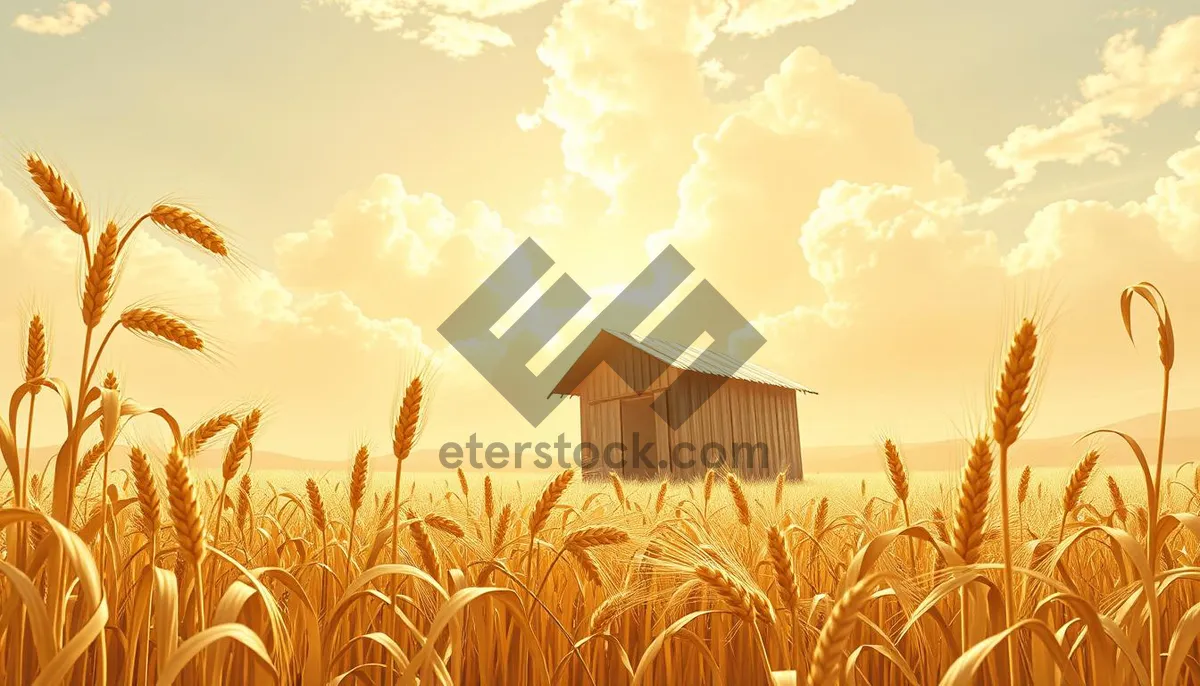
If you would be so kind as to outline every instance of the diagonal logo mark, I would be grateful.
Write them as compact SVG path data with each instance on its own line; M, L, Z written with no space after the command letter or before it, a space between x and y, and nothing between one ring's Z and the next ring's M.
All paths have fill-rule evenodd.
M533 426L539 425L564 398L551 396L553 388L602 330L631 333L681 285L694 269L674 247L668 246L539 374L531 373L526 364L591 301L586 292L568 275L561 276L503 335L495 336L490 329L554 266L550 256L531 238L527 238L438 328L439 333ZM685 366L689 370L724 369L731 373L741 367L765 342L763 336L705 279L694 289L656 326L649 336L674 343L679 351L668 363L680 366L679 358L691 342L707 332L713 342ZM691 388L687 409L668 412L668 397L692 371L680 375L651 405L657 415L677 430L727 379L727 375L714 375L713 383ZM644 393L648 386L622 365L609 364L635 393Z

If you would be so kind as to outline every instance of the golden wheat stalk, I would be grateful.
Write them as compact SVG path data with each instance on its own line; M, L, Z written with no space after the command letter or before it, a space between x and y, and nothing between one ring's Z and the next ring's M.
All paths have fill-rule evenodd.
M1107 485L1113 507L1113 513L1123 524L1128 517L1128 508L1118 483L1112 475L1107 475Z
M932 520L938 537L943 543L951 544L951 536L947 527L946 520L946 516L944 512L941 508L935 507L931 513Z
M181 442L181 450L185 456L193 455L200 450L209 442L225 430L236 425L237 421L236 417L230 413L220 413L202 422L186 434Z
M182 319L164 311L147 308L133 308L122 313L119 324L132 333L169 342L186 350L199 351L204 350L204 343L197 331Z
M392 518L392 563L398 563L399 492L403 463L409 457L414 446L421 421L421 410L424 392L423 383L420 376L414 376L406 388L393 428L393 437L392 444L396 465L393 494L396 505Z
M1132 304L1134 296L1140 296L1153 310L1158 322L1159 357L1163 373L1156 460L1152 482L1149 486L1145 544L1149 570L1145 580L1148 621L1150 665L1150 676L1151 686L1160 686L1163 677L1159 658L1162 648L1159 595L1155 588L1154 580L1158 577L1159 556L1159 521L1162 493L1162 472L1166 439L1166 430L1171 373L1175 357L1175 342L1173 326L1165 298L1156 286L1147 282L1141 282L1123 289L1120 300L1120 312L1128 338L1133 342L1132 323Z
M818 504L814 518L813 529L814 534L819 537L824 531L827 525L830 504L828 496L823 496Z
M1028 403L1038 339L1035 325L1029 318L1021 322L1010 344L994 399L992 429L993 439L999 449L999 470L1003 563L1002 577L1005 605L1005 617L1008 627L1016 623L1015 591L1013 577L1012 537L1010 523L1010 513L1008 469L1008 451L1019 436ZM1015 686L1020 680L1016 641L1006 641L1006 657L1011 686Z
M20 483L15 485L18 506L27 505L28 495L32 476L30 472L34 413L37 397L41 390L47 374L48 360L48 346L45 325L40 315L35 313L29 320L24 341L23 357L24 361L24 381L28 388L30 400L25 436L25 454L20 477ZM21 556L25 552L22 545Z
M1018 482L1017 495L1018 505L1023 505L1027 498L1032 474L1030 465L1025 465Z
M208 252L223 257L228 257L229 253L225 240L210 221L194 210L183 206L168 204L158 204L151 209L148 216L153 222L193 242Z
M203 518L199 508L199 499L196 492L191 471L180 453L175 447L169 451L165 468L168 496L169 514L181 552L189 562L199 570L199 566L206 556L207 548Z
M732 473L728 473L726 480L735 508L739 523L743 526L749 527L751 522L751 513L748 501L741 483L737 476Z
M214 537L219 539L225 498L229 483L236 475L247 455L251 452L253 439L262 417L262 412L260 408L252 408L241 421L237 423L237 428L226 450L222 463L222 483L220 494L214 507L215 530ZM185 439L185 449L190 443Z
M489 521L493 519L495 505L493 485L491 475L486 475L484 481L484 503L485 513Z
M626 531L615 527L603 525L592 525L573 531L565 537L563 546L567 551L586 550L594 547L616 545L628 542L630 537Z
M91 471L99 462L102 459L105 452L105 442L102 440L94 444L84 455L80 460L76 470L76 474L75 487L78 488L88 476Z
M614 496L618 504L623 507L627 507L626 498L623 483L619 474L615 472L609 472L608 475L614 494Z
M236 423L237 428L227 448L222 464L222 474L225 479L231 479L240 468L241 464L251 452L255 435L262 419L262 409L253 407L242 419Z
M356 514L362 506L367 487L369 460L369 448L365 445L361 445L356 452L353 462L350 484L348 490L349 502L352 512Z
M493 554L497 553L503 548L512 519L513 512L511 505L506 503L502 509L495 530L493 540Z
M630 591L624 589L608 596L593 610L589 623L588 634L598 634L607 631L608 627L627 609L626 604L632 595Z
M1061 543L1065 533L1067 519L1074 511L1078 505L1082 494L1087 485L1100 457L1100 453L1095 450L1089 450L1078 462L1070 475L1067 485L1064 490L1062 505L1062 516L1059 529L1058 542Z
M792 558L785 539L777 527L769 527L767 531L767 547L776 585L783 607L788 611L794 613L796 609L798 597L798 591Z
M1038 339L1035 326L1031 320L1025 318L1018 329L1009 348L993 404L993 439L1002 451L1011 446L1018 438L1027 407Z
M659 488L655 502L655 513L656 515L660 514L665 506L669 487L669 481L663 480Z
M251 504L250 502L252 483L251 478L248 473L244 473L240 481L237 504L236 507L236 523L239 531L244 533L245 526L249 516Z
M706 586L715 592L735 615L744 621L749 622L755 618L755 608L749 589L743 584L735 579L722 569L716 566L707 564L698 564L693 567L693 574Z
M38 314L34 314L30 319L26 332L24 354L24 379L27 384L31 384L30 393L35 396L41 389L40 385L35 385L46 377L48 362L48 349L45 325L42 317Z
M423 522L433 529L440 531L456 538L462 538L465 532L459 523L449 517L433 513L425 515Z
M325 505L317 483L312 478L308 478L305 483L305 487L309 504L309 510L313 525L318 531L324 534L327 527L327 521Z
M530 515L529 524L530 536L534 537L543 529L552 511L573 479L574 475L574 470L569 469L564 471L547 484L538 499Z
M469 507L470 490L467 478L464 471L461 466L457 468L457 476L460 488L464 499L464 503Z
M178 562L186 567L191 566L195 578L194 591L197 604L197 620L202 630L206 624L205 595L203 564L207 551L206 531L191 471L177 447L171 447L165 467L169 514L178 544Z
M869 578L859 582L845 592L833 607L822 627L812 654L807 679L808 686L821 686L837 682L844 662L851 635L857 623L857 617L871 597L873 581Z
M410 509L406 516L412 520L409 525L409 530L421 558L424 569L435 579L440 578L440 566L438 562L436 551L421 519L417 518Z
M393 453L398 462L403 463L409 456L414 446L420 421L420 411L423 399L423 383L420 377L414 377L406 389L401 406L394 425L393 440Z
M112 296L116 271L118 233L118 229L115 223L110 222L101 234L97 243L95 255L87 269L83 287L81 310L82 319L85 326L92 329L98 326L104 315Z
M29 153L25 157L27 171L49 205L68 229L82 237L86 237L91 231L87 212L79 194L70 186L58 170L36 153Z
M707 522L709 503L710 502L716 478L716 473L712 468L708 468L705 474L703 489L703 512L706 523Z
M990 446L985 438L979 437L973 442L968 460L963 469L959 493L958 504L953 525L952 538L955 550L966 564L974 564L978 561L983 542L992 478L993 458Z
M896 445L891 439L886 439L884 445L885 460L888 480L896 496L904 503L908 501L910 484L907 469Z
M603 586L603 581L599 567L595 559L587 549L579 548L575 548L568 551L576 561L578 568L582 571L585 578L594 585L599 587Z
M889 482L901 505L903 513L905 528L911 526L911 522L908 505L910 486L908 471L900 452L893 440L886 439L884 445L885 460ZM910 563L915 566L916 553L913 541L909 539L908 544Z
M130 466L134 478L135 490L141 514L141 521L147 538L156 539L161 516L160 494L148 459L144 452L136 446L130 449Z
M348 493L349 504L351 509L351 517L349 527L346 560L346 572L347 578L351 577L354 564L355 537L359 512L363 504L367 488L369 461L369 447L364 443L357 449L353 462Z

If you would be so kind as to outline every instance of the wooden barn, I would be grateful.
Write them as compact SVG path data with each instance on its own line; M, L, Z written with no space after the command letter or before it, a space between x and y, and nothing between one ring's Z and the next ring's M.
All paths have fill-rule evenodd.
M580 397L582 458L584 477L606 477L610 470L618 470L623 479L683 479L703 476L707 468L721 464L745 479L773 479L786 466L790 479L804 478L797 414L797 393L816 394L811 390L762 368L722 355L697 359L701 351L662 340L606 330L600 332L554 387L553 394ZM662 397L669 421L662 418L650 405ZM634 460L635 444L644 457ZM665 392L677 379L681 382L669 393Z

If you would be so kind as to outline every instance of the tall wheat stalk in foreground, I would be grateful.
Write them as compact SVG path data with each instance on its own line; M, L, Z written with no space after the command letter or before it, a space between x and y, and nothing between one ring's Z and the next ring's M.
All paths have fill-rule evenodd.
M1162 388L1157 453L1152 481L1140 448L1128 437L1124 437L1133 449L1143 468L1148 490L1148 519L1146 541L1146 552L1149 571L1145 585L1149 630L1150 678L1152 686L1161 684L1160 659L1162 644L1157 579L1159 560L1159 523L1162 492L1162 480L1170 383L1175 354L1174 330L1165 299L1154 285L1143 282L1126 288L1122 293L1120 301L1121 316L1128 336L1133 341L1131 317L1134 296L1140 297L1152 308L1157 320L1159 359L1162 369Z
M132 225L93 221L63 175L31 155L30 174L85 256L80 287L81 341L94 331L78 389L54 376L49 323L38 314L25 319L21 382L0 422L0 573L0 683L215 684L587 684L920 684L1083 683L1200 686L1200 568L1197 564L1199 467L1164 470L1166 401L1175 351L1173 330L1161 294L1149 284L1136 284L1122 298L1121 314L1129 331L1132 301L1141 297L1157 313L1164 386L1157 455L1147 456L1134 437L1118 434L1137 460L1140 482L1112 471L1104 494L1090 495L1100 452L1087 449L1057 498L1043 497L1043 473L1026 467L1016 484L1016 517L1009 512L1008 456L1027 414L1038 331L1026 321L1012 341L986 434L972 440L954 493L943 476L910 472L894 441L884 447L887 486L874 492L866 479L824 475L799 485L776 473L759 482L726 466L707 471L701 484L608 479L571 469L541 483L489 474L402 475L430 406L426 379L407 378L390 433L397 472L376 489L365 447L356 452L347 478L302 474L267 478L253 465L258 410L215 413L184 432L168 411L135 403L125 380L97 372L109 340L122 331L202 354L209 345L187 321L153 306L117 309L118 276L134 228L155 225L224 260L231 250L207 220L178 206L158 205ZM30 463L30 421L17 415L46 396L59 397L65 418L60 448L45 467ZM166 443L139 427L139 445L127 447L126 425L154 418ZM201 453L224 455L219 471L196 468ZM129 471L113 462L127 448ZM713 494L719 478L730 497ZM989 500L999 479L999 507Z
M1028 400L1037 344L1037 333L1032 321L1025 318L1018 329L1008 350L993 406L992 436L999 450L999 473L1003 553L1003 586L1006 623L1011 626L1017 621L1014 594L1012 542L1008 477L1008 451L1017 439L1020 432ZM1020 664L1017 658L1017 637L1010 637L1006 642L1008 674L1012 685L1019 683Z

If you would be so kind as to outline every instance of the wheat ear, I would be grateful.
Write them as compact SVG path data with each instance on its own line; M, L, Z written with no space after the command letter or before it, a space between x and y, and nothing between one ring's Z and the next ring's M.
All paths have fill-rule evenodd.
M228 257L228 249L226 243L211 222L194 210L182 206L167 204L160 204L153 207L148 216L153 222L190 240L209 252L222 257Z
M612 526L598 525L593 525L576 530L565 537L563 546L567 551L586 550L594 547L623 544L629 541L629 536L627 532Z
M993 455L990 446L985 438L979 437L974 442L967 462L963 469L959 493L958 505L955 514L952 537L954 548L966 564L975 564L978 560L983 540L992 481Z
M772 527L767 530L767 547L777 588L783 607L790 612L795 613L798 597L798 591L792 558L787 546L786 540L777 527Z
M741 483L737 476L733 473L729 473L726 480L735 508L739 523L743 526L749 527L751 522L751 514L748 501Z
M200 351L204 350L204 343L197 331L186 322L178 317L162 311L146 308L133 308L122 313L119 323L130 332L152 338L164 340L187 350ZM100 252L98 247L97 256Z
M130 466L134 479L135 489L141 515L141 521L145 534L152 539L156 538L161 516L161 504L159 491L147 457L141 449L135 446L130 451Z
M98 326L104 315L111 300L116 272L118 229L115 223L110 222L99 238L93 258L88 266L83 288L81 312L84 325L90 329Z
M845 660L845 652L858 615L871 597L872 580L868 577L846 591L833 607L823 625L813 652L807 677L807 686L821 686L838 681L842 665Z
M1128 517L1128 508L1118 483L1112 475L1107 476L1107 485L1114 510L1114 514L1123 524Z
M1063 509L1058 538L1060 544L1064 536L1067 519L1078 505L1081 496L1088 483L1101 455L1097 450L1089 450L1077 463L1071 474L1064 492L1062 504Z
M36 153L30 153L25 158L27 171L47 202L67 228L79 236L86 237L90 230L88 214L79 194L67 183L60 172Z

